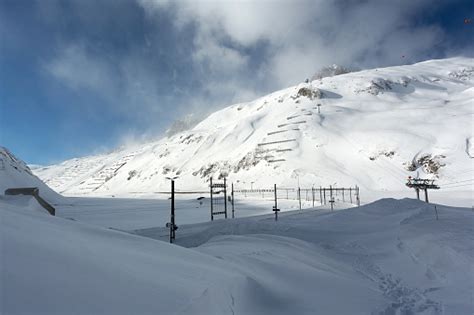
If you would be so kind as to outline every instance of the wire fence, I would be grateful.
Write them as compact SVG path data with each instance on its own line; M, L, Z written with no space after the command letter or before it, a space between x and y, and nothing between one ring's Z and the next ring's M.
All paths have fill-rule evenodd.
M224 181L210 182L207 189L186 190L173 189L169 191L154 192L154 194L160 194L170 199L171 212L170 221L166 225L169 230L170 243L175 239L176 233L175 212L180 223L203 222L209 220L251 216L259 214L274 214L277 221L279 211L310 209L330 205L331 211L338 203L341 209L351 205L360 205L360 190L358 186L352 187L298 187L294 188L274 186L270 188L240 189L235 189L233 184L228 184Z
M311 202L313 207L320 205L326 205L330 202L339 202L357 205L360 206L360 190L358 186L346 188L346 187L337 187L328 186L330 187L293 188L277 187L277 200L291 200ZM275 198L274 189L238 189L233 191L237 198L248 198L268 200L272 200Z

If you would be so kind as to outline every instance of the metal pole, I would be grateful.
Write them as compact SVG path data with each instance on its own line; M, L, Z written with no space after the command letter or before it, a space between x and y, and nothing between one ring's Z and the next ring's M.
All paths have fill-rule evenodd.
M314 209L315 198L314 185L312 188L312 206Z
M322 206L323 204L322 189L321 185L319 189L320 195L320 202Z
M333 192L332 185L330 185L330 199L331 207L331 211L333 211L333 203L334 205Z
M357 206L360 206L360 190L358 186L356 186L357 198Z
M326 188L323 188L324 198L324 205L326 205L327 204L326 199Z
M232 218L235 218L234 211L235 213L234 204L234 187L232 182L231 187L231 196L232 200L231 204L232 208Z
M279 210L277 206L277 188L275 183L274 185L274 210L273 208L275 215L275 221L279 220L278 219L278 210Z
M212 180L212 176L210 179L210 203L211 217L211 221L213 221L213 191Z
M419 188L415 188L416 193L418 201L419 200L420 200L419 192Z
M345 194L344 191L345 193L345 188L342 188L342 198L344 203L345 201Z
M175 189L174 180L171 180L171 209L170 236L170 243L172 243L175 237Z
M423 189L425 190L425 199L426 203L429 203L428 194L428 189L427 188Z
M350 186L349 190L350 198L350 203L352 204L353 203L352 198L352 189Z
M225 215L225 219L227 219L227 200L226 185L226 179L224 176L224 203Z
M299 210L300 210L302 209L301 204L301 191L299 186L298 188L298 192L299 206Z

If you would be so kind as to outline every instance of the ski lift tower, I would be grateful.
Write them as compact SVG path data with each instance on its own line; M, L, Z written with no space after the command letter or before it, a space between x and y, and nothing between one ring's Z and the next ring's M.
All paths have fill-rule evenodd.
M428 179L413 178L409 176L407 181L406 186L410 188L414 188L416 192L418 201L420 198L419 193L420 189L425 191L425 200L428 204L429 203L428 194L428 189L437 189L441 188L439 186L434 184L434 180Z

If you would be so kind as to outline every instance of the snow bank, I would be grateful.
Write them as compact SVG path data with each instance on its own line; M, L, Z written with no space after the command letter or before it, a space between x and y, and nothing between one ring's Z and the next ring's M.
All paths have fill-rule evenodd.
M231 314L264 314L313 313L315 309L325 313L354 314L367 314L373 309L380 309L388 300L377 292L376 286L330 258L324 257L310 244L289 238L261 236L231 238L228 245L225 238L216 239L211 243L199 250L185 248L112 230L92 227L80 223L29 211L9 200L0 199L0 213L2 249L2 301L0 310L2 314ZM240 261L229 262L229 255L241 256ZM344 304L338 299L344 293Z
M331 314L351 313L334 305L333 288L340 293L338 302L344 306L356 297L352 281L369 281L373 286L372 298L382 296L388 300L380 309L376 301L364 302L372 305L371 311L399 314L468 314L473 310L472 297L474 290L474 276L472 269L474 258L472 247L474 240L473 226L474 212L468 208L457 208L435 205L408 199L399 200L384 199L365 206L335 212L312 210L282 213L278 222L267 216L218 221L180 227L176 238L179 245L194 247L199 251L211 254L263 281L259 276L263 276L274 289L283 292L294 290L301 299L295 298L298 304L308 300L315 301L315 311L325 305L321 312ZM338 280L332 279L332 274L315 275L311 270L315 266L321 269L324 264L328 270L338 271ZM162 229L145 229L135 233L158 239ZM301 288L292 288L290 278L295 278L305 288L311 288L310 295ZM276 286L271 281L272 277L284 278L288 285ZM280 266L291 266L292 271L286 274ZM314 286L309 285L310 280L314 280Z
M61 196L46 185L36 176L31 171L29 167L23 161L16 157L6 148L0 146L0 196L4 194L6 189L11 188L26 188L37 187L39 190L39 195L50 202L55 202L61 200Z

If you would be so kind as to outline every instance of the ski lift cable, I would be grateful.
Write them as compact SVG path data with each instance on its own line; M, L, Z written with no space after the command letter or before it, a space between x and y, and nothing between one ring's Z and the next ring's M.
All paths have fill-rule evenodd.
M474 184L474 183L470 183L468 184L464 184L460 185L450 186L445 188L441 187L443 189L448 189L461 187L470 186L472 187Z
M474 179L469 179L467 180L458 181L454 182L450 182L441 184L439 185L446 186L447 186L455 184L467 182L471 182L474 181Z

